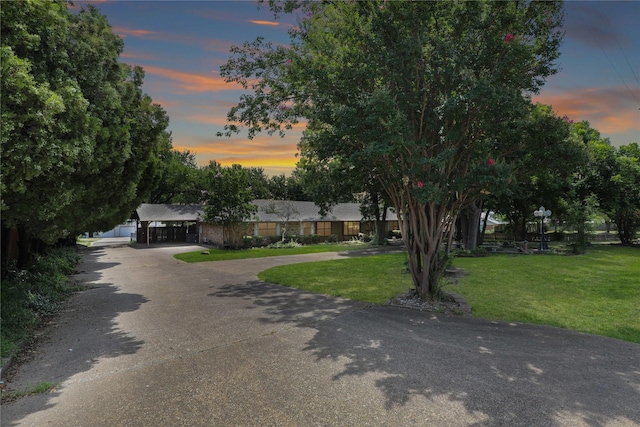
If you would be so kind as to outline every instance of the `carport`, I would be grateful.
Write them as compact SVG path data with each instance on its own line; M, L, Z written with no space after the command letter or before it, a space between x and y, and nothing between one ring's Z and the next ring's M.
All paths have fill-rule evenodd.
M198 224L202 220L203 212L202 206L192 205L162 204L142 204L133 214L131 218L137 220L136 235L136 242L147 244L161 242L178 242L199 243Z

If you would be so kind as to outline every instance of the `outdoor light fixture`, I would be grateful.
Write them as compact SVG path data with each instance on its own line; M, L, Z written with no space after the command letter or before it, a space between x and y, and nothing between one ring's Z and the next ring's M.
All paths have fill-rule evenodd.
M541 235L540 250L544 250L548 249L548 247L545 239L544 228L543 224L544 222L545 217L549 217L551 216L551 212L550 210L546 210L542 205L538 210L534 211L534 216L536 217L540 217L541 219Z

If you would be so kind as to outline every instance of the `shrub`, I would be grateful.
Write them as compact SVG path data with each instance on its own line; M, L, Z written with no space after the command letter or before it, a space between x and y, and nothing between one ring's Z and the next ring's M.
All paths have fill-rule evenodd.
M320 235L316 234L309 234L311 235L307 235L301 236L302 242L304 244L316 244L320 243Z
M39 318L52 314L57 310L58 303L77 288L69 284L66 275L70 274L82 259L74 248L59 248L50 250L44 255L39 255L24 269L19 270L14 265L7 269L1 282L0 299L1 308L0 319L2 341L2 348L0 353L4 356L15 350L18 342L31 334Z
M270 244L274 244L282 241L282 237L281 236L273 235L268 237L269 241Z
M294 248L304 246L294 240L290 240L292 241L286 242L278 241L278 242L268 245L268 248L276 249L287 248Z
M459 249L452 251L452 255L456 257L483 257L489 255L488 251L484 248L478 248L474 250Z

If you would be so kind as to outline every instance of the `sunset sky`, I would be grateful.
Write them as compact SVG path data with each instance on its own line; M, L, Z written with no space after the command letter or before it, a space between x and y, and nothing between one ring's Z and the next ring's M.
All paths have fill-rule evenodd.
M291 132L284 138L262 134L251 140L241 133L231 138L215 136L225 123L227 110L237 102L241 93L237 86L223 82L218 69L229 57L229 47L263 36L267 41L286 44L289 40L287 31L296 21L291 17L283 17L276 21L266 8L258 9L257 3L248 1L94 1L94 5L107 17L113 29L125 42L122 62L143 66L146 74L143 90L169 114L174 148L194 152L199 163L203 165L214 159L224 165L238 163L244 166L262 167L268 175L288 173L295 167L297 146L302 129ZM575 121L587 120L616 146L640 141L640 1L567 1L565 5L565 37L559 64L562 71L551 77L535 101L551 105L558 116L567 115ZM75 2L75 9L87 2Z

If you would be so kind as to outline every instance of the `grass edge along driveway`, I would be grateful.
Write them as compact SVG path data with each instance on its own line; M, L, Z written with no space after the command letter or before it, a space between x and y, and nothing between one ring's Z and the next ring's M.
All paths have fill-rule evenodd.
M329 244L307 245L298 247L286 248L268 248L268 247L233 250L217 249L205 249L181 253L174 255L175 259L190 263L231 260L269 257L274 256L281 256L296 255L327 252L338 252L351 250L365 249L372 246L362 243L352 243L350 244Z
M456 258L453 265L463 269L467 274L461 278L458 285L450 284L445 287L465 297L475 317L505 321L548 325L640 343L640 249L610 245L600 245L592 248L587 254L576 256L519 256L497 255L481 258ZM404 266L405 254L388 254L367 257L280 266L263 271L258 276L261 280L314 292L380 304L402 293L412 286L411 279Z

